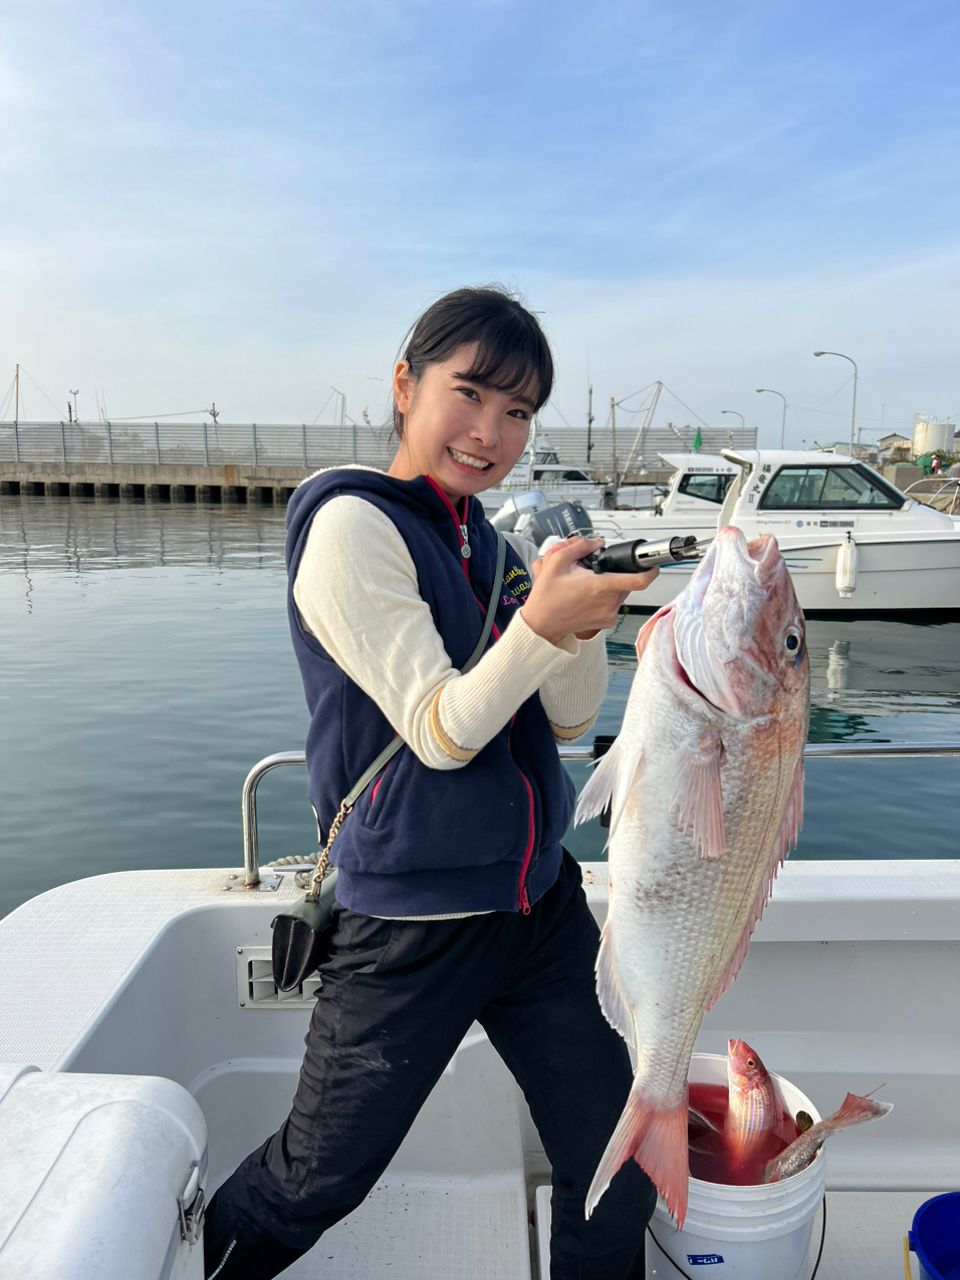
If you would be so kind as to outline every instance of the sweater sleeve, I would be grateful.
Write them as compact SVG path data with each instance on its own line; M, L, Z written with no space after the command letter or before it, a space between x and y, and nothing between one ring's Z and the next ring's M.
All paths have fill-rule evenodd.
M608 674L605 630L589 640L579 641L570 637L579 647L574 661L549 672L540 687L540 697L555 737L560 742L571 742L587 731L594 722L607 690ZM508 533L507 539L529 568L538 555L536 544Z
M356 496L340 495L328 501L313 518L292 591L303 624L347 675L376 702L388 721L425 765L443 770L463 767L488 743L530 695L552 682L567 667L579 665L583 645L570 635L555 646L529 629L518 609L503 633L467 674L453 668L429 608L419 593L415 565L402 537L391 520L374 505Z

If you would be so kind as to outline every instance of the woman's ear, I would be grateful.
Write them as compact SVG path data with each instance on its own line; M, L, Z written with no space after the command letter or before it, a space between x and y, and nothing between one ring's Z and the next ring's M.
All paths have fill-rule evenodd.
M407 415L413 397L415 382L409 364L406 360L401 360L396 364L393 377L393 387L394 399L397 410L401 415Z

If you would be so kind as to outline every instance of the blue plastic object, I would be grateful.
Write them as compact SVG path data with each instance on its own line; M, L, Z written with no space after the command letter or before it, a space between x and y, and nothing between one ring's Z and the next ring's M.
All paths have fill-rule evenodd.
M909 1235L909 1248L916 1253L921 1269L921 1280L960 1280L960 1192L949 1192L926 1201L916 1210Z

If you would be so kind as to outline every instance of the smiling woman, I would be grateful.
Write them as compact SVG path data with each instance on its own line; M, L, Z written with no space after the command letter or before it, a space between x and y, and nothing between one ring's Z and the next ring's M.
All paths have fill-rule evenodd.
M281 1271L362 1201L401 1142L424 1100L474 1021L480 1022L522 1087L554 1165L552 1277L633 1277L654 1195L637 1165L625 1170L589 1224L584 1217L585 1188L631 1084L629 1057L620 1038L600 1014L592 978L599 940L575 862L560 844L572 811L572 789L555 748L590 728L606 690L605 627L613 625L625 593L648 586L654 574L592 574L578 564L600 542L576 538L537 559L536 548L515 539L506 547L473 497L504 478L524 449L530 419L551 392L554 365L539 323L517 300L495 289L462 289L437 301L416 324L393 376L398 450L387 474L362 467L331 469L303 481L289 503L287 521L288 614L311 720L306 749L310 796L322 834L333 832L337 906L298 1092L286 1124L230 1177L211 1202L205 1235L208 1276L265 1280Z
M451 498L470 496L498 483L519 459L525 446L532 416L548 400L555 374L550 349L535 318L513 298L495 289L460 289L439 300L416 323L394 372L394 428L401 444L388 474L404 479L431 474Z

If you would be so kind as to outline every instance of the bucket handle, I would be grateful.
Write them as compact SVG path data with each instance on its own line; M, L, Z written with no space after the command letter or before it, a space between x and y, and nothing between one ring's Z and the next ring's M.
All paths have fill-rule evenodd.
M913 1280L913 1276L910 1259L910 1242L909 1235L905 1234L903 1237L903 1253L905 1280Z

